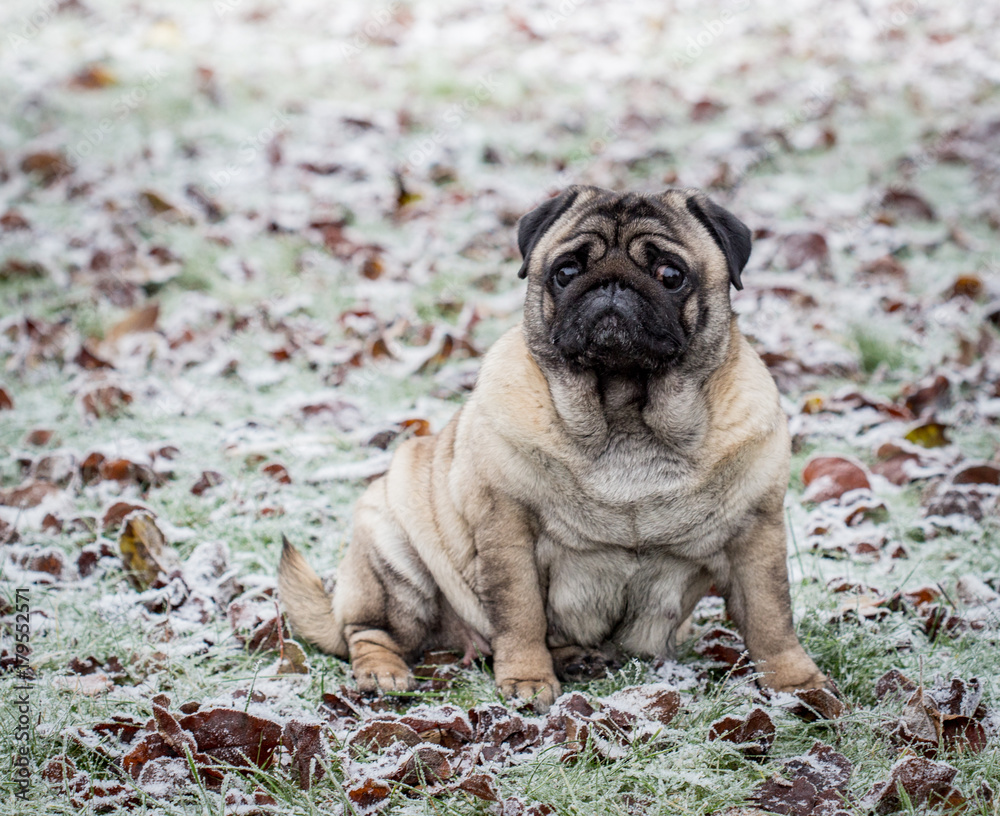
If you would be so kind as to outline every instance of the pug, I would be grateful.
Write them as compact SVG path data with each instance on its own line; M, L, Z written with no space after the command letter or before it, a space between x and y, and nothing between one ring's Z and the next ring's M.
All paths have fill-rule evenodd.
M792 625L782 504L789 476L789 436L774 380L738 328L729 300L751 252L750 231L735 216L696 190L672 189L659 194L622 193L576 185L521 218L517 237L527 285L523 322L504 334L486 354L473 394L438 435L412 438L399 447L386 474L372 482L356 504L353 536L339 567L332 599L299 552L285 541L279 569L279 593L294 632L334 655L349 658L359 689L392 692L412 688L411 664L423 649L438 648L492 656L496 684L503 695L547 708L560 693L560 681L600 673L624 656L669 657L675 654L678 630L711 585L723 594L763 685L782 692L823 686L827 679L801 646Z

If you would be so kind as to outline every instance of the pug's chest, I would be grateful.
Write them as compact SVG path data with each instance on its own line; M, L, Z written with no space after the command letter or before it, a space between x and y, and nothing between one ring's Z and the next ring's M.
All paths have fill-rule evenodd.
M741 524L752 504L742 492L732 490L733 473L726 469L713 469L696 455L686 454L643 437L623 437L610 443L604 454L591 460L569 465L562 480L542 504L547 509L541 520L544 533L570 549L591 550L609 547L638 550L661 549L680 557L703 558L717 551Z

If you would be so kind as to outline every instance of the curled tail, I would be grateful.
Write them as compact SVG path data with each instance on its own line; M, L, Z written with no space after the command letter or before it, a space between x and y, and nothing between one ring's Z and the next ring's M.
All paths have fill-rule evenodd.
M343 636L342 626L336 619L332 609L332 599L325 590L319 577L296 548L283 535L283 546L278 573L279 596L294 633L327 652L347 658L347 646Z

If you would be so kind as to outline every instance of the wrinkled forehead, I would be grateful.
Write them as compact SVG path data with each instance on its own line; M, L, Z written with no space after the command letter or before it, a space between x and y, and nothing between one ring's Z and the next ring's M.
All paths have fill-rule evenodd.
M625 254L641 267L647 265L651 254L673 253L694 266L704 259L705 239L712 240L703 226L686 210L684 198L671 192L662 197L644 196L633 194L592 194L575 203L552 227L539 243L536 252L543 269L563 255L575 255L585 249L589 262L595 262L615 251Z

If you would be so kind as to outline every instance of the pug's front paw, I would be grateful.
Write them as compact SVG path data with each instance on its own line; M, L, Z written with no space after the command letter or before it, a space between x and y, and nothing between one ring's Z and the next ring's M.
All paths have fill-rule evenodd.
M766 660L758 662L756 667L761 674L760 684L779 692L794 692L827 687L829 680L819 669L811 658L800 648L789 650Z
M547 712L561 692L560 685L555 676L551 675L539 678L526 678L498 677L496 685L503 696L508 699L517 699L530 703L539 714Z

